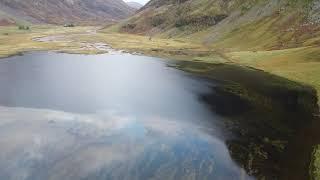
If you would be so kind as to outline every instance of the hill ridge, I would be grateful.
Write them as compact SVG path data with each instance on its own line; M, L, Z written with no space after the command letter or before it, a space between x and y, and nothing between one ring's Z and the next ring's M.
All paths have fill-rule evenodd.
M120 0L26 0L22 1L18 0L0 0L0 10L3 14L7 14L14 17L33 23L63 24L68 23L85 24L94 25L117 21L126 18L134 13L135 10L127 5L124 1Z

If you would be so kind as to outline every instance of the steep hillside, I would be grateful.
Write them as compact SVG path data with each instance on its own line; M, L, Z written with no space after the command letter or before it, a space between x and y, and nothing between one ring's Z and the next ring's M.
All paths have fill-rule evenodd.
M126 21L118 25L118 31L125 32L152 35L170 38L171 37L181 37L186 38L209 45L213 45L220 48L236 48L239 50L246 50L250 49L259 50L283 49L286 48L299 47L303 45L315 45L319 44L319 34L320 30L319 26L320 20L320 0L314 0L227 0L171 0L167 1L163 0L151 0L148 4L141 9L138 14Z
M121 0L22 0L0 0L0 11L11 16L16 17L20 19L34 23L41 23L62 24L66 23L89 24L95 24L107 22L117 21L125 18L132 14L135 10L127 5L126 3Z

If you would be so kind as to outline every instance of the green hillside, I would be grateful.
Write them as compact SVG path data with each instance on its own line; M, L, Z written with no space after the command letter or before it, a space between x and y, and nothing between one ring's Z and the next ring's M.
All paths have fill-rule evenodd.
M319 35L319 27L317 24L320 20L319 1L305 0L274 0L270 1L254 0L232 0L228 1L218 0L200 0L178 1L171 1L151 0L138 14L118 25L117 29L121 32L126 32L139 34L154 35L168 38L177 37L182 37L186 38L210 45L214 45L219 47L243 49L253 49L257 50L262 49L279 49L297 47L303 45L314 45L318 43L318 39L314 37Z

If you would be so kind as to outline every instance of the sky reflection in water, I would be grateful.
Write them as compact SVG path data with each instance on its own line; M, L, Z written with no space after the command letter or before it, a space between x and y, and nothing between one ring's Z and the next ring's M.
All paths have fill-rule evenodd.
M0 105L0 179L21 179L25 180L62 179L205 179L250 179L241 168L233 162L224 143L211 134L218 133L218 129L213 125L220 118L211 112L198 99L197 94L205 92L209 90L206 83L192 78L180 71L167 67L165 62L148 57L127 55L100 55L94 56L72 55L49 53L32 53L24 56L12 57L0 62Z

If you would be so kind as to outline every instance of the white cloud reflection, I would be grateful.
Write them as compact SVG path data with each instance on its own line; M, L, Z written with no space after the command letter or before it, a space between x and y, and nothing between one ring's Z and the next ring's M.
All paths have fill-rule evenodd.
M105 168L114 166L118 163L124 163L119 171L112 172L115 179L124 173L129 173L132 169L137 167L137 159L143 157L144 153L148 154L148 149L152 149L152 153L164 153L168 155L172 154L173 147L171 143L178 143L185 140L190 148L190 153L196 150L192 145L193 141L186 139L185 134L193 139L201 139L215 147L217 156L221 160L221 164L229 167L235 171L240 171L238 167L232 161L224 144L216 139L212 138L191 125L159 117L152 117L140 120L133 117L120 115L112 111L101 112L98 114L75 114L58 111L23 108L14 108L0 107L0 179L16 180L65 179L78 179L85 178ZM120 178L129 179L134 178L127 175ZM202 153L196 153L197 156L203 157ZM214 163L205 157L209 163ZM150 160L153 156L145 157ZM173 165L179 160L175 159ZM163 174L159 169L160 175Z

